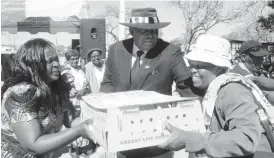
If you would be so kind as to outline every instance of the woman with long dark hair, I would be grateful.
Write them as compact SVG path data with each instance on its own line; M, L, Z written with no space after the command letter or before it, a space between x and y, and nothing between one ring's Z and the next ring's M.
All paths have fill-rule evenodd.
M64 82L60 76L60 66L58 57L54 45L50 42L43 39L37 38L28 41L21 46L15 56L13 75L9 79L5 81L1 91L2 95L1 102L2 100L1 112L2 120L1 133L2 137L1 142L1 153L2 157L14 158L23 157L31 158L42 157L50 157L52 152L69 144L77 138L82 136L91 139L91 132L89 129L92 124L92 120L87 120L80 124L77 118L72 120L71 114L74 114L73 107L69 100L68 90ZM62 125L65 125L68 129L61 131L60 132Z

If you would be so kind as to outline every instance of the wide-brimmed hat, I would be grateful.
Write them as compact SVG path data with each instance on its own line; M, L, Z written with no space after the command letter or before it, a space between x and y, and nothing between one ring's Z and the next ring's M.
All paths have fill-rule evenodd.
M138 8L136 9L132 9L131 16L129 22L130 23L119 23L121 24L130 27L140 28L149 29L159 29L167 26L171 23L169 22L160 22L157 16L157 12L155 8Z
M190 60L203 62L210 63L214 65L223 67L232 68L231 57L232 57L230 52L231 48L231 45L229 41L223 38L217 36L209 35L203 35L199 36L195 44L191 46L191 50L190 51L185 57Z
M101 55L103 50L99 48L93 48L89 50L88 49L87 56L89 59L91 54L91 53L95 51L99 51Z
M253 40L249 40L244 42L243 42L238 52L240 53L238 54L246 54L244 53L250 54L257 57L262 57L270 54L266 49L265 51L262 47L262 45L259 41Z

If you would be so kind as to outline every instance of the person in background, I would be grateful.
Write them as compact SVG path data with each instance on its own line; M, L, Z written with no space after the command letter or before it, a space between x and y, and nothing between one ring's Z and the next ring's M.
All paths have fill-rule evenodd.
M81 115L81 108L85 104L81 97L89 93L90 91L89 84L86 76L79 65L80 52L76 50L72 49L69 49L65 54L66 60L67 60L66 64L62 70L61 74L66 83L69 88L70 91L69 96L72 103L76 110L76 115L79 116ZM82 137L74 141L70 146L70 153L73 158L84 157L91 155L94 151L95 144L90 140L89 140Z
M88 79L92 94L93 93L98 93L100 89L100 85L103 79L104 72L105 68L104 62L102 59L102 49L98 48L93 48L88 51L87 56L90 61L85 65L85 71L87 78Z
M274 92L272 88L270 86L268 89L266 85L271 84L273 79L269 78L267 78L263 75L261 73L261 69L263 65L264 58L271 54L270 53L262 48L262 44L258 41L252 40L248 40L243 43L240 48L238 52L239 54L238 58L239 62L230 72L236 73L246 77L250 79L259 86L258 87L262 89L266 95L266 97L274 106Z
M83 71L85 71L85 59L84 59L80 57L79 61L80 61L80 66ZM77 45L75 48L75 50L77 50L80 54L81 57L82 51L82 46L81 45Z
M238 54L239 54L237 58L239 61L239 63L233 68L232 72L240 74L244 76L249 75L253 75L258 76L262 75L260 71L263 65L264 57L265 57L270 54L270 53L262 48L262 44L258 41L253 40L249 40L244 42L243 42L239 50L238 49Z
M108 57L106 63L106 67L103 80L99 91L107 93L123 91L138 90L154 91L166 95L172 95L172 85L174 80L176 83L176 87L180 96L187 97L195 96L189 86L185 85L185 81L190 80L191 82L190 73L183 59L182 53L179 47L164 41L158 38L159 29L168 26L170 22L160 22L157 16L157 12L155 8L135 8L137 9L132 9L130 21L129 23L120 23L123 25L127 26L133 38L128 39L121 41L115 43L109 47ZM162 157L172 157L172 153L168 150L160 149L157 147L146 148L121 152L128 158L135 157L141 158L144 157L153 157L157 156Z
M206 93L202 103L205 124L209 126L208 131L205 133L194 132L176 128L167 122L166 129L171 132L170 138L159 147L175 151L185 148L185 151L190 152L192 156L227 157L238 157L253 158L255 152L258 151L267 154L261 157L273 157L274 155L271 151L271 146L265 134L265 129L261 124L257 111L259 104L248 87L240 82L236 81L231 82L235 77L241 79L246 79L242 76L234 73L232 78L226 74L232 66L231 64L230 51L231 46L229 41L220 37L209 35L202 35L198 37L195 47L185 56L189 61L192 78L195 87L206 90Z
M269 70L269 77L273 79L274 79L274 51L271 55L270 59L271 63L271 66Z
M264 59L263 66L264 70L264 74L266 77L274 79L274 54L269 54L271 55L267 55Z
M76 139L82 136L91 139L91 132L89 129L92 124L92 120L88 120L80 124L78 117L72 120L69 116L69 113L73 114L74 110L69 100L69 95L68 90L64 82L60 76L60 67L58 58L55 47L51 42L40 38L35 38L24 43L18 50L14 57L14 71L11 75L5 82L1 89L1 158L17 158L22 157L27 158L50 157L54 151L67 145ZM60 132L62 125L64 125L68 128Z
M11 77L9 76L12 76L14 64L14 59L13 59L15 54L1 54L1 68L2 66L1 73L1 81L3 81L3 82L7 79Z

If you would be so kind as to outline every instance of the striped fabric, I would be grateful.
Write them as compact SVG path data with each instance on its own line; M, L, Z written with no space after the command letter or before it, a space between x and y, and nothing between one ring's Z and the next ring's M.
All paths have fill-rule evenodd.
M130 19L130 23L137 24L135 23L150 24L159 23L159 21L158 17L131 17Z

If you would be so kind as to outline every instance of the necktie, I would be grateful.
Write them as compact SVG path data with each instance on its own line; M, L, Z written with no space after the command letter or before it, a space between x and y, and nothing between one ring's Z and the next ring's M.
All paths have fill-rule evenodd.
M134 80L135 76L139 73L138 72L140 65L140 60L141 56L145 53L142 51L137 51L137 57L132 68L131 73L131 83L133 78Z

